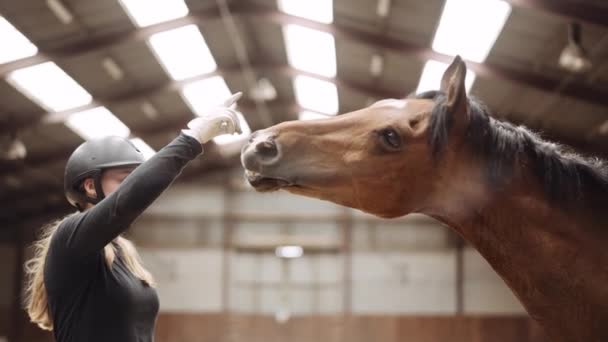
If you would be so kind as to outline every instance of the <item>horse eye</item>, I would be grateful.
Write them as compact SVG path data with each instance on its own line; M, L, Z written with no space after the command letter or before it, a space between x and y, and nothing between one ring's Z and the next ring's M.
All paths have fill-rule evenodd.
M391 128L387 128L389 129L385 129L380 132L381 138L385 144L389 147L393 149L399 149L401 146L401 138L399 134L393 129Z

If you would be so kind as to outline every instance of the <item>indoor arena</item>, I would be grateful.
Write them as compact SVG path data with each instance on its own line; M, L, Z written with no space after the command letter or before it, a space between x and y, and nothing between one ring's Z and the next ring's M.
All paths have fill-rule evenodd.
M608 1L595 0L0 0L0 342L582 342L608 342Z

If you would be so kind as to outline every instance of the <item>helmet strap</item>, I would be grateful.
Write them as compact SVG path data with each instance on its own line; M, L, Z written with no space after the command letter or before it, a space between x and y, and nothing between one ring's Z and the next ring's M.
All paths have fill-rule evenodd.
M100 171L93 173L92 178L93 180L96 193L96 197L92 197L88 195L85 192L85 198L86 202L93 204L97 204L102 200L105 198L105 197L101 183L101 173ZM78 210L82 212L86 209L77 204L77 206Z
M101 173L103 172L97 172L93 178L96 192L96 198L93 198L91 203L93 204L97 204L98 203L105 198L105 195L102 188L101 181Z

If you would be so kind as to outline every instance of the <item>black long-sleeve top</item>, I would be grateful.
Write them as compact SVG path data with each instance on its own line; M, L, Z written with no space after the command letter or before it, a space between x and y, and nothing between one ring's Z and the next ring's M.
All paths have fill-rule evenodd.
M88 210L70 217L62 222L52 237L44 268L44 281L48 296L49 309L54 323L54 337L59 342L138 342L153 341L155 324L159 303L156 291L128 271L118 250L113 266L109 268L105 260L104 248L128 228L137 217L164 191L180 173L187 163L202 152L201 143L190 137L182 134L127 176L116 191Z

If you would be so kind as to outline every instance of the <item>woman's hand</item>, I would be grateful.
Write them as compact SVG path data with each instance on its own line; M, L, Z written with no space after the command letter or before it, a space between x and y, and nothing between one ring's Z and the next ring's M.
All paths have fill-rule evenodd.
M183 133L197 139L202 145L216 136L226 134L242 133L241 130L236 110L229 108L234 105L243 94L240 92L233 95L220 107L213 108L202 114L201 116L190 121L187 125L189 129L182 130Z

